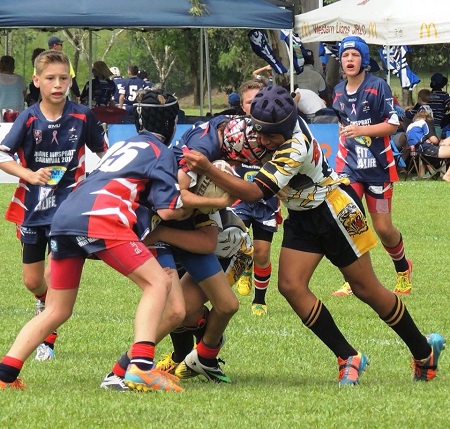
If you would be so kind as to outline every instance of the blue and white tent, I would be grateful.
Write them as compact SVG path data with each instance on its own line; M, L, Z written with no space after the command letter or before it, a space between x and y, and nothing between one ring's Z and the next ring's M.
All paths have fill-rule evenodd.
M0 28L16 28L23 27L47 29L68 28L98 29L105 28L248 28L271 29L292 29L294 17L292 10L278 7L274 4L280 2L261 0L200 0L206 7L201 16L195 16L188 13L193 4L188 0L132 0L128 1L118 0L77 0L72 2L49 0L2 0L0 4ZM286 2L286 7L292 6Z

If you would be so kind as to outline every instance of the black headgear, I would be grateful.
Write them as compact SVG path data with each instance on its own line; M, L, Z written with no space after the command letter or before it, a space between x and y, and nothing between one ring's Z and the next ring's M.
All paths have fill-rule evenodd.
M138 92L137 103L133 104L133 115L136 127L138 132L145 130L151 132L158 133L164 137L164 144L168 146L172 139L175 132L179 108L178 101L176 97L162 89L151 89Z
M291 95L287 90L280 86L273 86L263 87L255 96L251 104L251 116L252 122L257 132L264 134L282 134L286 141L291 138L298 120L297 110Z

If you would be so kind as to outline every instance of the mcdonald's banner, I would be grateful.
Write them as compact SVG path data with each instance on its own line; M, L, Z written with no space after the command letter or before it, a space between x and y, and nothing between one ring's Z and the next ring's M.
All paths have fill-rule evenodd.
M340 0L330 5L305 13L295 16L295 32L299 35L303 43L326 41L339 41L348 36L359 36L371 44L395 46L396 45L417 45L441 43L450 43L450 22L448 16L445 12L448 7L448 0L429 0L425 3L421 0Z

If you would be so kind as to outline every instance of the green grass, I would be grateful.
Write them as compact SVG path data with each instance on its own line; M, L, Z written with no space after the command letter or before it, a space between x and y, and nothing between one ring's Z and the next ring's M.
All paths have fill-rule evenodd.
M48 362L27 361L21 375L29 388L24 391L0 391L0 428L219 428L448 428L450 417L448 393L450 389L450 357L444 352L437 379L430 383L413 383L411 379L409 351L376 314L354 297L334 298L329 295L341 284L341 274L324 259L312 279L311 287L327 306L350 341L369 356L371 364L358 387L342 388L337 387L337 365L333 355L295 316L276 288L277 257L281 235L277 233L272 252L274 272L267 298L270 315L266 318L256 318L250 314L251 296L240 297L241 308L229 325L226 344L220 355L226 362L223 368L233 381L231 385L217 385L198 379L184 381L185 392L177 394L154 393L140 394L133 392L121 393L100 390L98 386L116 358L124 352L132 341L133 315L139 295L135 286L101 262L87 261L74 315L59 331L56 360ZM450 240L448 216L450 212L450 184L440 181L407 181L396 184L394 203L394 221L403 234L408 255L414 262L414 283L412 295L403 298L423 333L438 331L448 337L450 332L449 257ZM2 219L0 223L1 247L0 356L6 353L17 332L32 315L33 300L22 284L19 244L14 235L14 226ZM371 254L379 278L392 290L394 279L393 266L383 248L379 245ZM15 185L2 184L0 188L0 210L4 213ZM157 347L157 357L171 350L167 338Z

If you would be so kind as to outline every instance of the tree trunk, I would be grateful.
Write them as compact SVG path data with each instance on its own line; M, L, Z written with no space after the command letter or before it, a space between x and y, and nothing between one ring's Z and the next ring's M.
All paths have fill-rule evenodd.
M408 89L404 88L402 88L402 96L401 103L403 107L412 106L414 105L414 103L412 99L412 91Z
M340 65L339 60L331 56L330 56L328 60L327 66L326 69L326 83L331 92L332 92L335 86L339 83L341 79L340 72Z
M270 46L271 46L276 58L281 61L284 66L288 69L290 64L287 46L285 42L281 40L280 35L278 30L269 30L267 33ZM290 83L289 74L280 74L272 73L273 75L274 84L280 85L286 87L288 87Z
M413 106L414 104L413 100L412 99L412 91L408 89L402 88L402 98L401 102L402 106L406 107L407 106ZM413 57L411 52L407 52L406 55L406 59L407 63L411 69L412 70Z

